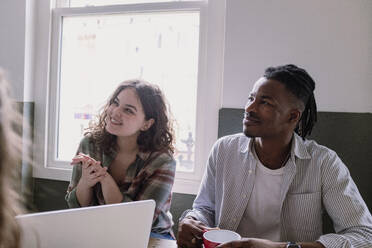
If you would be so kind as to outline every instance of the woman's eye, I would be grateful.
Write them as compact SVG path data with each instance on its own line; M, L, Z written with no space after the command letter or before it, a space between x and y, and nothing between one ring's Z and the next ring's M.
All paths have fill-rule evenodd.
M113 100L111 104L114 104L112 105L118 106L119 104L117 100L115 100L117 99Z
M125 107L124 112L132 114L134 114L134 113L130 108L126 108Z

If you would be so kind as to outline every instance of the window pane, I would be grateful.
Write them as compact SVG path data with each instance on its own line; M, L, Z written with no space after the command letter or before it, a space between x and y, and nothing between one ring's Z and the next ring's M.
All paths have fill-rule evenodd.
M178 162L177 169L181 171L192 171L194 167L194 148L196 113L196 106L199 32L199 12L178 12L172 13L138 14L118 14L63 17L63 28L61 53L59 123L57 135L58 144L57 159L70 161L74 154L85 129L103 105L119 83L127 79L140 78L159 85L165 94L177 123L176 128L176 152L175 157Z
M104 6L111 5L126 4L147 3L169 2L175 2L196 1L202 1L200 0L60 0L60 5L62 6L71 7L75 7L96 6Z

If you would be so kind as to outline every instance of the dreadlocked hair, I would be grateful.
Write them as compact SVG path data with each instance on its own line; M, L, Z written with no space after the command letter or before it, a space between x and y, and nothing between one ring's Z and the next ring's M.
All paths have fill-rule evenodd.
M315 82L311 77L304 69L300 68L295 65L291 64L280 66L267 68L263 76L268 79L272 79L284 84L287 89L303 103L304 107L299 121L296 128L295 127L295 132L304 139L308 135L310 135L313 128L317 120L317 109L316 102L314 96Z

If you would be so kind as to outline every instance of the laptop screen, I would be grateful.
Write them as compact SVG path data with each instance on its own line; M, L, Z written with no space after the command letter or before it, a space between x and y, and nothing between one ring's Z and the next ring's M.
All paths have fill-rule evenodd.
M146 248L148 244L153 218L155 207L155 201L150 200L125 203L88 207L23 215L15 217L21 225L22 235L22 247L55 248L62 247L60 248L103 247L131 247Z

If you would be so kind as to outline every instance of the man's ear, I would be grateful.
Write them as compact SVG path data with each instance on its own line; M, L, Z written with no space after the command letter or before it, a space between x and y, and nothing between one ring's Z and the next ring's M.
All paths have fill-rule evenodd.
M297 109L292 109L290 112L290 117L289 121L296 124L296 126L301 117L301 111L300 111Z
M153 118L150 119L146 121L145 122L142 128L141 127L141 131L145 131L149 129L154 123L155 122Z

